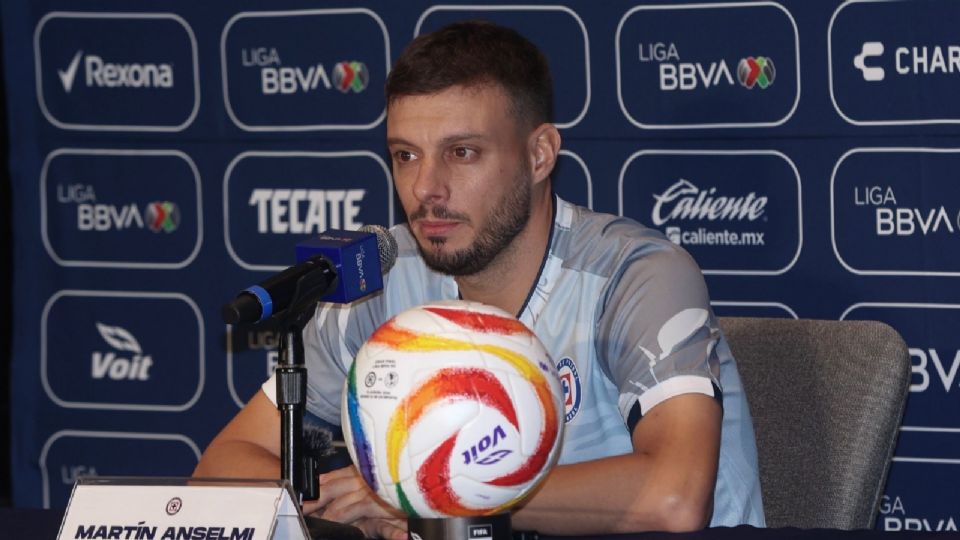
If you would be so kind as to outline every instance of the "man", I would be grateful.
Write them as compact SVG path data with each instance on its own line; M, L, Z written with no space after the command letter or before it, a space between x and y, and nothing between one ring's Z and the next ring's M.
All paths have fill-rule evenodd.
M624 218L594 213L553 196L550 177L560 149L560 135L551 121L552 85L545 59L535 47L515 32L485 22L458 23L413 40L387 79L387 142L393 161L394 182L409 223L393 228L401 251L382 294L349 306L322 306L304 335L309 374L308 411L329 423L339 424L340 388L357 349L378 326L402 310L434 300L459 298L486 303L515 314L537 334L573 383L560 462L540 488L513 516L514 527L552 534L582 534L656 530L694 530L709 525L764 524L752 426L734 361L712 314L703 277L691 258L659 233ZM195 474L279 476L279 415L270 397L273 381L269 382L208 447ZM404 522L373 498L353 467L320 475L321 499L304 507L327 518L357 525L370 535L404 539Z

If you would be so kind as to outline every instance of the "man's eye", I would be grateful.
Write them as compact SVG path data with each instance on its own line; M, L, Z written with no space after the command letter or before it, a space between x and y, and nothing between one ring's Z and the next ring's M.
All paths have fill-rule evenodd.
M412 152L404 150L399 151L395 152L395 159L400 162L408 162L413 160L414 156Z
M455 147L453 150L453 154L456 158L461 159L468 159L473 157L476 155L476 151L472 149L465 147Z

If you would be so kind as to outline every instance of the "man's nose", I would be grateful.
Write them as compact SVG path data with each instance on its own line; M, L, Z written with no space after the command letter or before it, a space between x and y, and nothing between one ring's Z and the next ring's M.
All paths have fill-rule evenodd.
M445 201L449 198L449 186L446 180L447 174L446 167L442 160L424 157L421 161L413 187L414 193L418 200L425 203L433 203Z

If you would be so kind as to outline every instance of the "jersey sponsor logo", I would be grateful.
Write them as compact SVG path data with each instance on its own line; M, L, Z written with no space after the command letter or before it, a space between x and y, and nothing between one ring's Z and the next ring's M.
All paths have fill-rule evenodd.
M163 269L181 268L189 264L199 251L202 235L200 182L197 170L191 159L181 152L160 150L58 149L48 156L41 171L41 191L44 195L41 209L42 237L48 253L59 265L74 266Z
M199 107L199 88L196 40L191 27L180 16L165 13L52 12L43 16L34 31L34 48L37 83L37 98L42 112L53 125L63 129L102 131L181 131L193 122Z
M579 411L581 404L583 390L580 377L575 363L569 357L565 357L557 363L558 374L564 395L565 423L569 423L575 418Z
M238 13L227 22L221 36L221 58L223 74L223 89L228 115L239 128L249 131L286 131L370 129L381 122L385 115L382 90L389 64L389 40L385 25L377 14L366 8L337 8L312 10ZM305 42L311 43L311 47L302 47Z
M960 255L954 245L960 233L960 190L951 179L960 163L960 149L888 148L864 148L851 150L838 160L831 179L831 222L834 253L846 269L857 274L900 275L960 275ZM910 255L937 252L936 257Z
M726 3L718 4L636 6L627 12L620 21L615 38L618 97L622 111L635 126L651 129L768 126L780 125L792 116L799 98L799 57L797 28L791 14L777 3ZM762 34L738 31L745 23L766 29Z
M830 21L828 32L829 81L831 98L835 109L845 121L857 125L960 124L960 106L954 98L960 88L960 41L953 30L942 22L956 19L960 12L954 3L946 1L923 1L923 10L910 3L863 0L843 3L836 9ZM924 100L915 99L917 90L922 87ZM924 28L919 38L915 28Z
M802 219L799 176L791 160L781 153L761 150L754 151L642 150L632 155L622 167L620 181L620 213L661 230L671 242L682 246L694 256L705 273L756 274L782 274L795 263L802 245ZM741 255L730 258L730 251Z

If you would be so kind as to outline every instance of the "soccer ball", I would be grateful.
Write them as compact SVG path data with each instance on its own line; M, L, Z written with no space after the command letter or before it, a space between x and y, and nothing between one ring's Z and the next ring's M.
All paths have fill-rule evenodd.
M544 478L559 456L563 425L563 395L556 370L542 343L523 323L500 309L473 302L453 301L425 305L404 311L377 329L359 351L346 380L342 400L342 423L347 449L365 481L380 498L412 517L431 518L487 515L502 512L518 502Z

